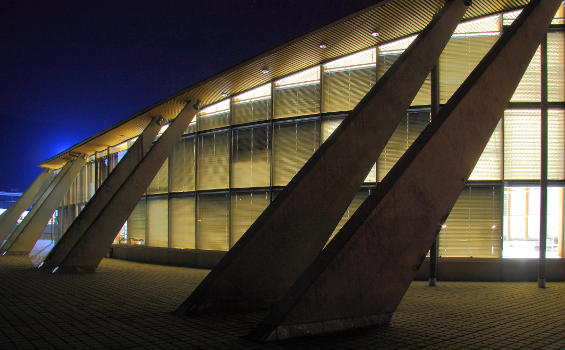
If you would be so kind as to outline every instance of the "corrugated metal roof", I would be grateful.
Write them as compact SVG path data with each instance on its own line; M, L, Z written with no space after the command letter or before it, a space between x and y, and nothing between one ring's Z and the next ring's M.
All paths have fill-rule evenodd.
M418 33L428 24L432 17L442 6L443 0L416 1L412 0L380 1L373 6L314 31L267 51L186 88L176 94L140 111L117 125L89 138L44 162L40 166L50 168L58 168L65 164L69 153L81 153L89 155L107 148L139 134L152 117L160 116L167 119L173 119L183 107L185 101L191 97L198 98L205 106L225 98L221 95L227 92L231 95L239 93L309 67L364 49ZM475 0L465 15L465 20L524 7L528 0ZM370 34L378 27L379 37L374 37ZM267 66L270 72L266 75L260 71ZM318 46L322 41L328 46L324 50Z

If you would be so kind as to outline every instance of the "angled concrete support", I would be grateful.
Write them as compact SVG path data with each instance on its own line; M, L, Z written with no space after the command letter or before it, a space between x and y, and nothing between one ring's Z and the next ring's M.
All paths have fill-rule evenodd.
M102 184L88 203L64 234L41 264L41 259L35 261L43 269L51 271L57 266L59 266L85 232L92 226L100 214L109 203L124 182L132 173L151 147L152 143L164 122L163 118L154 118L147 126L137 140L128 151L108 177Z
M441 12L434 17L428 26L380 80L298 173L198 287L178 309L177 314L197 313L209 310L244 309L255 309L264 307L280 297L320 252L368 173L400 121L443 49L467 8L463 0L455 0L447 3Z
M533 0L509 29L500 39L431 123L388 174L377 191L368 198L313 263L301 276L281 300L274 305L270 313L250 336L256 340L271 340L387 323L396 309L433 241L450 211L488 141L546 30L561 0Z
M50 182L55 176L53 172L45 168L26 190L21 197L0 216L0 246L7 240L10 234L14 229L17 223L17 221L25 210L26 210L36 202Z
M79 237L75 236L76 242L57 252L57 259L50 260L49 264L54 270L74 272L91 272L95 270L110 247L116 235L155 176L192 119L197 112L197 103L189 102L171 123L168 128L142 159L122 182L116 191L112 191L111 196L100 210L96 218L89 218L90 224ZM53 265L56 261L58 265Z
M45 191L34 205L23 221L15 229L2 248L2 254L27 254L30 252L41 235L53 213L61 201L78 174L80 170L85 164L85 158L79 157L68 162L51 182Z

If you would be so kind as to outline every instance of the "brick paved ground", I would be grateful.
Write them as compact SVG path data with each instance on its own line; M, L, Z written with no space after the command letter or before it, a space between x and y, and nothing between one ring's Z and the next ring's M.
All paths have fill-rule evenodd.
M216 315L191 318L173 316L170 312L183 301L208 271L193 269L142 264L110 259L105 259L96 273L80 275L58 274L50 275L35 271L24 257L1 257L0 262L0 349L187 349L191 348L228 349L240 348L255 349L276 348L319 349L323 348L347 349L565 349L565 283L548 283L548 289L538 289L535 283L484 283L440 282L438 287L431 288L421 281L413 283L403 300L389 327L364 329L328 336L313 337L270 344L258 344L242 338L260 318L261 314L233 315L226 316Z

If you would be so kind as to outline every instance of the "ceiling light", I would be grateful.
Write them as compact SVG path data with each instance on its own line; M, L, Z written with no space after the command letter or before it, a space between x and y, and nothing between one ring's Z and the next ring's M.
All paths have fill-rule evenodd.
M323 49L327 48L327 45L323 42L319 44L319 46L322 50Z
M229 96L230 95L226 92L221 93L221 96L224 97L224 98Z
M379 33L377 29L376 29L372 31L371 36L376 37L380 36L379 35Z
M261 71L261 73L265 74L269 74L270 72L269 68L267 67L263 67Z

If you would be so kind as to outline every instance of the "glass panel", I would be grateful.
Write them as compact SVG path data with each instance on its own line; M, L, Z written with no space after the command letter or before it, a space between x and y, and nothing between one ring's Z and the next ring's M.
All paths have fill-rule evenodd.
M378 47L377 72L377 77L381 78L393 64L415 39L416 35L408 37L384 44ZM431 79L429 74L411 104L412 105L430 105L431 99Z
M417 111L409 111L402 119L392 135L378 159L377 163L378 179L381 181L414 141L426 127L430 120L430 114L429 110L419 110Z
M147 230L146 234L148 246L157 247L168 247L168 202L167 197L147 197Z
M328 241L328 242L334 237L350 218L363 202L370 194L370 189L361 189L355 196L343 215Z
M168 192L168 157L164 162L160 169L155 176L149 186L147 190L147 194L159 194Z
M564 119L564 109L556 110L550 109L548 112L548 179L553 180L563 180L565 176L564 173L565 155L564 128L565 130Z
M274 118L280 118L320 113L320 66L314 67L282 79L275 82L274 91Z
M228 131L224 131L205 134L198 136L198 169L197 184L198 189L217 189L228 188L229 146L229 135Z
M196 243L197 249L210 250L218 250L227 251L229 247L228 222L228 193L201 194L198 197L197 232L197 238Z
M565 100L564 93L565 66L564 51L565 36L564 32L548 32L548 55L547 59L548 65L548 101L553 102L561 102Z
M240 124L269 119L271 115L271 84L267 84L248 91L233 98L232 111L232 124Z
M128 244L135 245L144 245L146 236L146 201L144 196L139 201L129 217L127 221L127 236Z
M475 34L466 36L462 34L453 35L440 57L439 64L440 100L441 104L447 102L452 95L460 86L500 36L497 34Z
M538 47L535 54L532 58L529 65L511 99L511 102L536 102L541 101L541 69L540 48Z
M270 203L269 192L262 190L261 191L243 192L233 192L231 198L231 235L230 244L233 246Z
M322 122L321 133L321 137L322 143L329 138L329 137L337 128L341 123L344 119L331 119L329 120L323 120Z
M509 180L539 179L540 175L540 110L506 110L504 116L504 179Z
M333 61L323 65L323 77L324 81L323 86L323 112L331 112L352 110L372 87L375 83L376 79L376 49L372 48Z
M504 201L504 235L503 252L504 258L539 258L540 201L540 187L506 187ZM547 214L547 228L546 257L551 258L563 257L563 187L548 187Z
M564 24L564 6L565 5L561 4L556 13L553 20L552 20L551 24L557 25L558 24Z
M220 102L209 106L204 108L197 113L198 123L198 128L200 131L207 130L229 125L230 103L230 99L225 100Z
M500 257L501 235L501 219L500 215L501 197L500 187L494 186L468 186L462 191L441 230L439 238L439 255L443 257L490 257L495 258Z
M182 197L169 198L170 222L170 235L171 239L170 248L195 249L195 196L184 196Z
M305 121L297 121L278 123L274 125L273 154L273 185L280 186L285 186L302 167L315 151L318 147L319 134L320 128L318 120L309 120Z
M195 188L195 136L185 137L176 143L170 156L170 192L180 192L193 191Z
M252 187L262 187L269 186L270 182L270 174L269 151L268 149L269 127L266 125L254 127L233 129L231 174L232 178L231 186L235 188Z
M479 159L472 172L468 180L498 180L502 179L502 132L501 121L499 121Z

